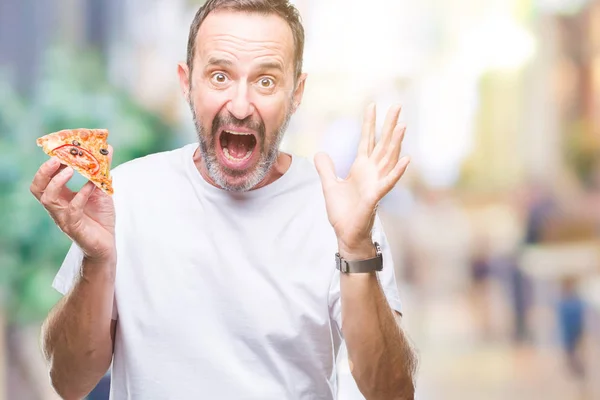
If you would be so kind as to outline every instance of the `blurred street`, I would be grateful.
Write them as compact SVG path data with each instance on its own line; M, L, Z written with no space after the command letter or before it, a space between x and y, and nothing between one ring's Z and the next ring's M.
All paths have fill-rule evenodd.
M513 346L508 340L487 342L479 335L471 316L471 306L468 299L458 294L452 302L439 301L429 305L430 314L424 322L430 327L419 347L421 354L421 368L419 376L419 399L484 399L497 400L503 399L526 400L540 397L548 400L581 399L593 399L583 395L583 382L570 376L558 348L538 348L532 345Z

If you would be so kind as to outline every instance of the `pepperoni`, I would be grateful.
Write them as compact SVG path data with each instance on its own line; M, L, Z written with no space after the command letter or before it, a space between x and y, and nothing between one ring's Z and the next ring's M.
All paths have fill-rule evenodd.
M88 151L86 149L70 144L66 144L58 147L53 150L53 153L63 159L68 160L71 164L87 171L92 175L94 175L98 172L100 168L98 160ZM78 150L78 155L74 155L70 152L74 149Z

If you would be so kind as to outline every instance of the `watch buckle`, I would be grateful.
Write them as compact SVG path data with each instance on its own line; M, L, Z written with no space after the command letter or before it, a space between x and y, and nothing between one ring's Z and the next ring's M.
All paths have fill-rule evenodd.
M344 273L349 273L350 271L350 267L348 263L344 260L342 258L341 262L341 266L340 271Z
M348 263L343 259L341 257L338 252L336 255L336 259L337 269L343 273L347 273L350 271L350 267Z

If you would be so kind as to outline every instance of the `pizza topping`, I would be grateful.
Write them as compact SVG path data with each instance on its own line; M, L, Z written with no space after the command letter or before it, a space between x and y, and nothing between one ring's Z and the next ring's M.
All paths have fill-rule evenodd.
M73 140L72 144L75 146L81 146L79 142L77 140Z
M78 149L69 144L61 146L53 150L55 154L64 158L70 159L74 166L75 166L88 171L93 175L97 173L100 168L100 164L96 158L88 151L82 148Z
M99 150L99 152L103 155L108 155L109 153L107 149L102 148L102 149Z

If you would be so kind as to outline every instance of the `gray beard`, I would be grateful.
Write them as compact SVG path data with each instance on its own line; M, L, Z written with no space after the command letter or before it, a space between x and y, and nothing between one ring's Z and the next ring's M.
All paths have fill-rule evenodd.
M189 102L199 142L199 148L201 156L206 166L209 176L215 184L225 190L233 192L245 192L250 190L264 180L272 166L274 165L278 158L280 145L292 115L289 108L283 123L275 132L274 140L270 144L268 149L263 148L266 144L266 135L263 135L261 143L257 143L254 151L260 151L260 156L257 165L253 167L250 171L224 171L226 168L219 163L216 153L216 143L218 132L209 136L205 130L197 119L193 102ZM227 182L227 176L239 177L245 175L245 179L240 184L232 185Z

